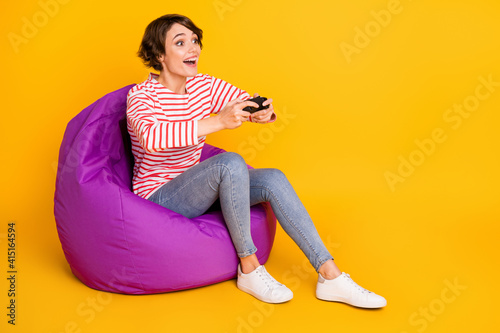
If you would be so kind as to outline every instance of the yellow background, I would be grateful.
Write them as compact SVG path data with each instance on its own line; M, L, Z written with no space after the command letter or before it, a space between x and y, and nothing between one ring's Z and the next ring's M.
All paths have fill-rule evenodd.
M325 1L210 0L206 1L81 1L24 0L4 2L0 16L2 95L2 177L0 233L1 262L0 303L1 332L294 332L331 331L354 332L487 332L498 328L498 247L500 214L499 135L500 86L482 87L480 77L500 83L500 2L492 0ZM199 69L249 91L273 98L279 119L275 125L246 124L240 129L212 134L207 142L242 154L253 167L280 167L290 178L340 267L363 286L387 297L387 308L371 311L316 300L314 294L316 275L292 241L279 229L267 269L295 292L293 301L280 305L266 305L237 290L234 280L194 290L147 296L129 296L103 293L87 288L71 274L58 241L52 209L58 151L66 125L78 112L108 92L146 79L148 72L135 55L145 27L150 21L166 13L181 13L190 17L205 31L204 48ZM17 225L17 326L7 325L6 234L8 221ZM455 104L473 103L478 90L483 98L458 126L444 118ZM388 172L396 175L402 159L411 157L420 165L391 187L386 178ZM429 142L436 128L447 138L423 155L415 141ZM347 56L340 47L348 45L357 51ZM390 19L380 14L393 10ZM34 30L24 27L36 23Z

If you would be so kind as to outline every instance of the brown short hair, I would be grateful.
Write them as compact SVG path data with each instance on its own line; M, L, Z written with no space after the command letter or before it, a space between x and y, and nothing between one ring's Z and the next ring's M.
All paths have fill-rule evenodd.
M147 27L144 34L139 50L137 54L147 67L151 67L158 71L162 71L162 65L159 60L159 57L165 53L165 42L167 33L173 24L176 23L180 24L187 28L197 35L200 47L202 47L202 39L203 31L194 24L192 20L185 16L177 14L169 14L160 17L151 22Z

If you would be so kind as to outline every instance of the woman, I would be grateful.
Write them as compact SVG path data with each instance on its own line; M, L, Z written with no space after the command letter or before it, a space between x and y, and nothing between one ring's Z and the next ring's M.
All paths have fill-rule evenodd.
M133 183L134 192L140 196L190 218L204 214L219 198L222 212L232 240L240 260L237 282L238 288L265 302L278 303L289 301L293 296L292 291L275 280L258 261L250 232L250 206L262 202L269 202L280 224L301 249L319 274L316 295L319 299L343 302L359 307L376 308L386 306L386 299L358 286L349 276L339 270L320 238L310 217L283 173L275 169L258 169L248 170L244 160L237 154L229 152L214 156L200 163L200 156L206 135L225 129L235 129L248 121L264 125L276 119L270 98L264 104L270 107L252 114L242 109L248 106L258 107L256 103L249 101L249 94L219 79L206 75L198 74L197 67L202 46L202 32L189 18L179 15L165 15L151 22L146 29L138 54L146 65L160 71L159 75L151 73L148 79L130 90L127 102L127 122L135 161Z

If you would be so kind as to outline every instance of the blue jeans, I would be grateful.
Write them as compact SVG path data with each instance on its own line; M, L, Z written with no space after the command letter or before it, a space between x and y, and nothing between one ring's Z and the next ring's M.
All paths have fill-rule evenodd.
M161 187L150 196L149 200L189 218L193 218L202 215L219 199L221 209L233 243L239 257L244 257L254 254L257 250L252 240L250 230L250 206L263 202L269 202L281 226L300 248L317 272L323 263L332 258L322 241L309 215L285 175L279 169L248 169L244 159L236 153L227 152L212 157L194 166Z

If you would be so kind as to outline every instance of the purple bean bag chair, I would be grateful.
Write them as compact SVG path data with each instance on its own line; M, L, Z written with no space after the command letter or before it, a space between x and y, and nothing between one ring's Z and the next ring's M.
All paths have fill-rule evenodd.
M54 210L58 233L64 253L74 275L89 287L105 291L129 294L142 294L159 293L198 287L227 280L236 277L238 259L220 210L210 211L199 217L190 219L135 195L131 190L133 159L130 149L130 139L126 130L126 96L132 85L106 95L86 108L70 121L66 129L60 150L54 202ZM276 229L276 219L268 203L251 206L252 235L258 250L257 255L261 263L267 262L273 243ZM202 152L202 160L225 151L206 144Z

